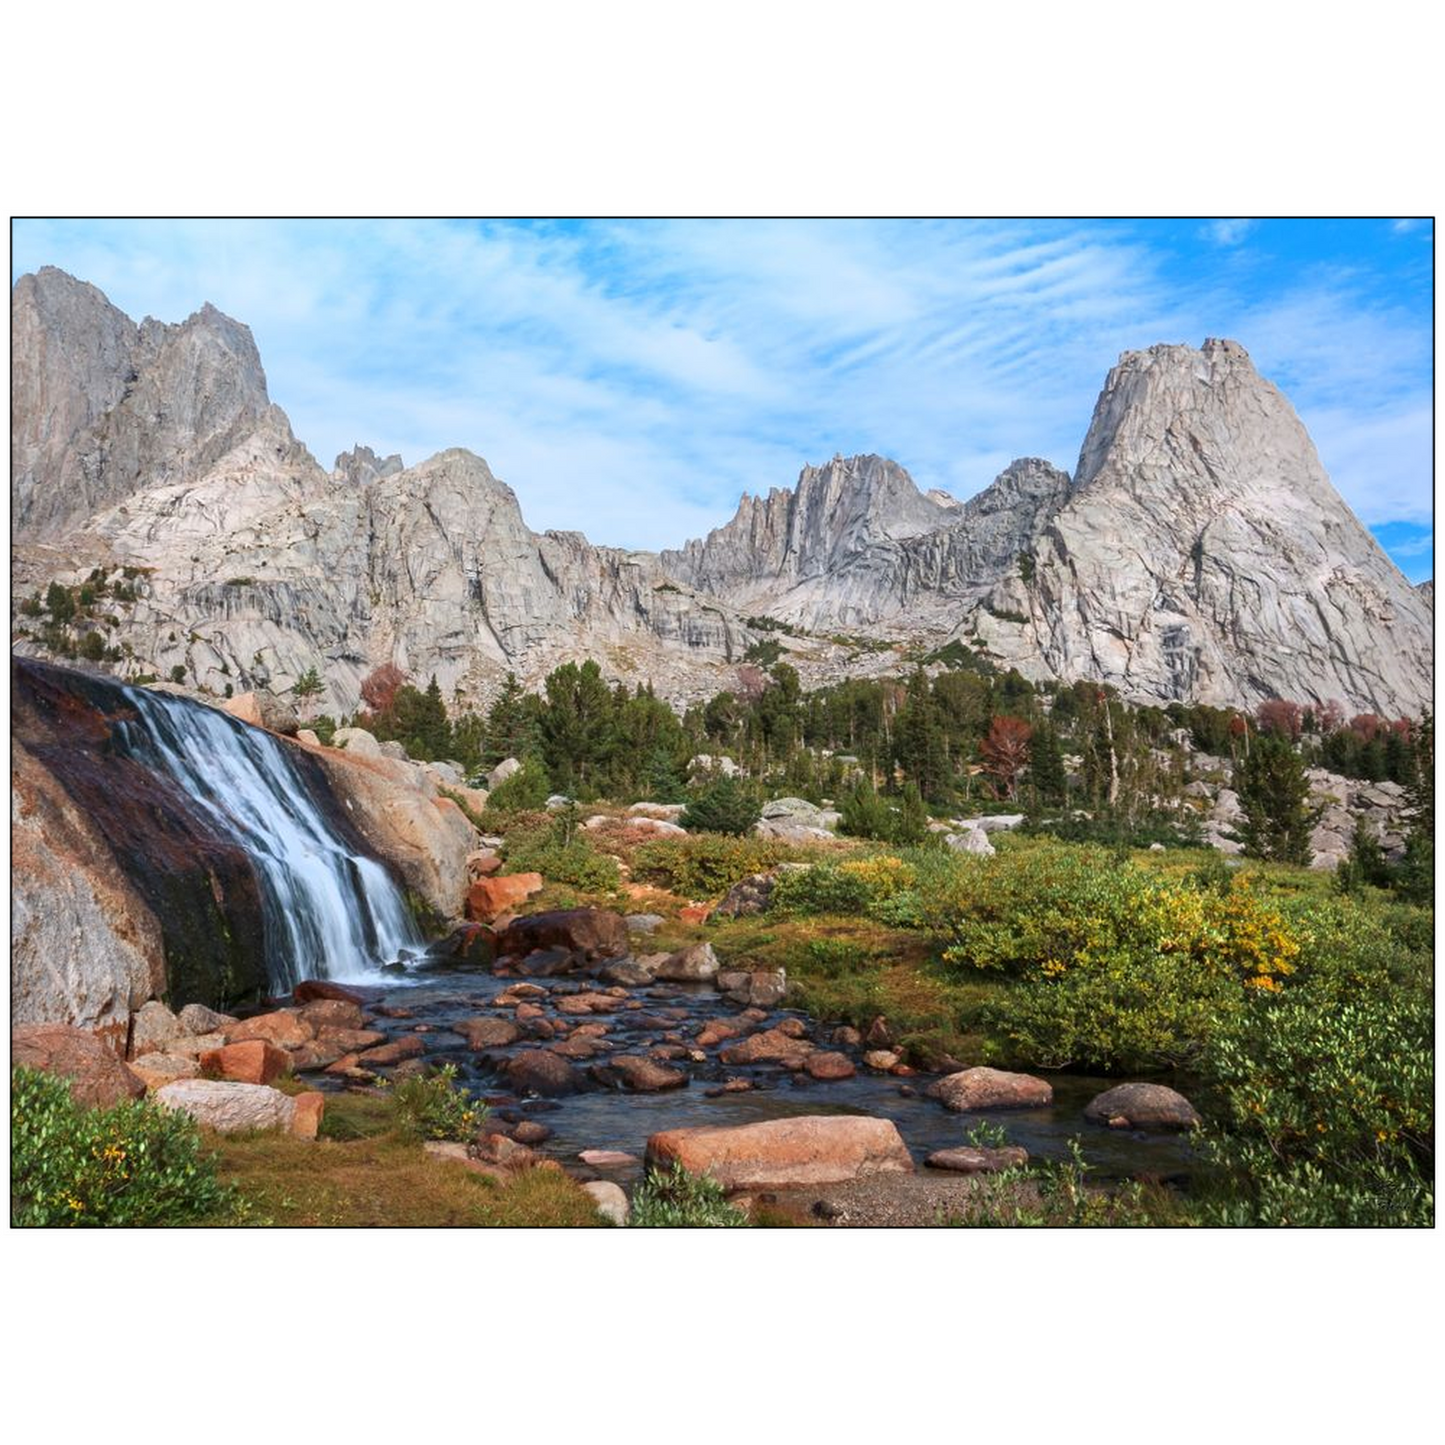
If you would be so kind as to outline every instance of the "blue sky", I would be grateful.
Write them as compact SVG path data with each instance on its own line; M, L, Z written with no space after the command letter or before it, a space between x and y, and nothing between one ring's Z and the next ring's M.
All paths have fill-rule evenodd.
M971 496L1016 456L1040 455L1072 471L1101 384L1120 352L1158 342L1234 337L1298 408L1336 485L1413 581L1431 575L1433 228L1429 221L1016 221L1012 222L15 222L14 276L52 263L96 284L130 316L179 320L208 300L253 328L275 400L323 464L357 441L415 462L449 445L476 450L517 493L532 528L576 528L602 544L652 548L677 544L727 520L742 492L792 485L801 466L839 453L882 452L905 464L919 485Z

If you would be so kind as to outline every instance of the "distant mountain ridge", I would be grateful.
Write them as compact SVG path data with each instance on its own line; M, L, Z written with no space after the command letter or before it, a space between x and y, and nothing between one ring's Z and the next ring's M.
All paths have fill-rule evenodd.
M12 295L14 603L54 579L74 584L96 567L141 569L135 600L114 608L105 641L128 650L122 673L182 674L191 688L288 687L312 665L324 674L331 708L353 709L366 671L388 660L465 698L483 698L507 668L534 682L560 660L595 655L615 677L650 681L677 702L725 688L759 634L749 616L788 623L782 642L807 682L901 667L953 638L1033 677L1094 678L1137 698L1250 705L1274 694L1393 714L1417 712L1431 697L1433 595L1411 587L1331 486L1298 417L1234 341L1127 352L1107 378L1072 477L1042 459L1018 460L967 502L919 489L901 465L870 454L803 468L795 487L743 498L734 518L705 537L660 554L595 547L577 532L530 532L514 495L477 456L454 448L411 467L359 445L324 471L271 402L250 330L207 306L177 326L131 322L94 287L49 267L17 281ZM18 651L43 652L33 628L17 615L12 633Z

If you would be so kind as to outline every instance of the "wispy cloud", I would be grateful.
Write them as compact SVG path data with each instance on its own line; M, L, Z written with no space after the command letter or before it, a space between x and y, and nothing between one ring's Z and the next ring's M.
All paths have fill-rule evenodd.
M516 489L531 526L582 529L597 542L634 547L672 546L725 520L741 492L791 484L801 465L839 452L880 451L901 460L920 483L971 495L1016 455L1040 455L1071 468L1102 380L1121 351L1160 342L1236 336L1299 408L1338 487L1368 521L1428 518L1430 507L1430 341L1428 309L1380 292L1363 264L1302 266L1289 256L1266 272L1270 223L1212 222L1201 239L1197 223L1022 222L736 222L521 224L492 223L24 222L13 229L16 274L50 262L96 283L129 314L178 319L208 300L253 327L275 399L323 462L359 440L414 461L450 445L475 449Z
M1239 245L1253 228L1255 224L1253 220L1241 218L1216 219L1208 223L1205 229L1205 235L1217 245L1229 247Z

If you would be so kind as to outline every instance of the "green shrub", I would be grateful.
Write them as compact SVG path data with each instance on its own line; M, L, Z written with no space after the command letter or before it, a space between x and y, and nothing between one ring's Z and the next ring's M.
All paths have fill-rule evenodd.
M486 812L490 815L542 809L551 793L551 784L544 764L537 758L525 759L520 769L502 782L489 795Z
M473 1099L456 1084L456 1067L447 1063L431 1074L410 1076L394 1086L392 1098L396 1126L401 1133L419 1139L465 1141L472 1137L488 1112L486 1105Z
M227 1214L237 1217L244 1210L232 1191L218 1183L213 1160L202 1149L198 1126L186 1115L146 1101L128 1101L109 1108L88 1109L73 1102L68 1079L18 1066L12 1070L12 1224L22 1226L91 1225L143 1226L178 1225Z
M689 803L679 820L681 825L690 832L710 832L739 836L749 833L760 817L761 805L755 787L735 777L722 777L714 781Z
M854 873L847 873L837 864L830 862L780 874L775 883L770 900L770 908L782 914L859 914L866 912L872 896L867 880Z
M768 870L798 855L796 850L778 840L752 837L731 837L702 834L696 836L660 838L641 845L633 855L633 875L638 881L654 884L688 898L716 898L747 876Z
M617 861L594 848L584 833L574 831L567 818L551 818L543 825L513 827L506 836L504 852L509 872L537 872L550 882L566 884L588 892L601 893L615 890L621 884Z
M689 1174L680 1164L674 1163L670 1171L650 1170L632 1196L629 1223L632 1227L661 1227L700 1228L745 1226L748 1221L742 1213L728 1204L721 1186L712 1177Z
M1212 1040L1202 1070L1220 1095L1222 1120L1202 1141L1207 1156L1230 1174L1229 1194L1203 1202L1200 1216L1208 1223L1318 1226L1431 1224L1433 1220L1433 1019L1428 994L1398 996L1386 990L1343 1001L1304 982L1277 996L1255 996Z

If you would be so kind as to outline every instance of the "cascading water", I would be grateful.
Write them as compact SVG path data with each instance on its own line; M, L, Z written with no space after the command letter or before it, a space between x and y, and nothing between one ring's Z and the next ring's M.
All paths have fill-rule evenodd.
M422 943L407 905L386 870L374 860L347 848L314 802L304 780L285 748L269 735L202 704L127 687L137 717L116 723L116 736L127 755L168 776L250 856L263 897L268 971L273 992L287 992L308 976L358 980L376 976L379 967Z

